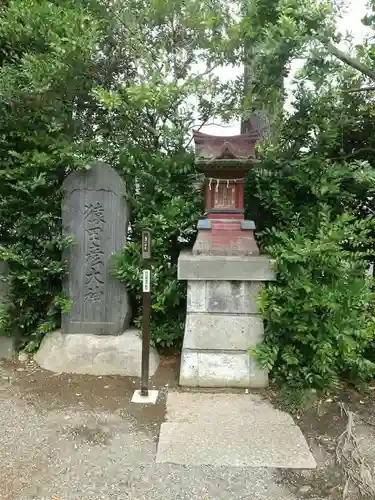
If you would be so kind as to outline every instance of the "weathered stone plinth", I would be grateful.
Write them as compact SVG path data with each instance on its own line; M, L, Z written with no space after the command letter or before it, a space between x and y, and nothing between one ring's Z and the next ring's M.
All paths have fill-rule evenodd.
M12 359L14 358L16 353L14 340L12 337L2 336L0 331L0 360L3 359Z
M40 367L56 373L70 373L94 375L111 375L134 376L141 377L141 362L142 344L140 332L136 330L128 330L121 335L65 334L58 331L48 333L44 338L39 349L34 358ZM159 357L155 349L150 347L150 377L154 374L159 364Z
M211 213L210 218L198 221L198 233L197 238L192 250L193 255L229 255L233 256L237 255L241 256L246 255L259 255L259 250L254 237L255 225L253 221L244 220L240 218L235 219L221 218L225 215L221 215L214 217Z
M180 256L178 273L179 279L188 280L187 312L180 372L180 385L194 387L232 387L259 388L268 386L268 374L259 368L256 361L247 353L250 347L261 343L263 336L263 322L255 300L265 282L274 279L271 260L264 256L231 256L197 255L183 251Z

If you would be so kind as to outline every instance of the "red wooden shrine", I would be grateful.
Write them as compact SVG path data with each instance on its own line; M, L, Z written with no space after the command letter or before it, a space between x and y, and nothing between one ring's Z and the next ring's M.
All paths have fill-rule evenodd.
M205 219L198 221L198 236L192 252L198 254L221 255L258 255L259 251L254 238L255 225L253 221L244 221L244 186L246 171L257 163L254 150L255 144L259 137L259 133L255 130L251 130L246 133L235 136L214 136L198 132L193 132L195 145L197 169L204 173L205 207Z

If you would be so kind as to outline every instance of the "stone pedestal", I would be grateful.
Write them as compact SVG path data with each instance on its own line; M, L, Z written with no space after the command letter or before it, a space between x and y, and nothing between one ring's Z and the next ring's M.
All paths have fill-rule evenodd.
M187 311L186 322L181 360L180 385L194 387L231 387L260 388L268 386L268 374L259 368L256 361L248 353L249 348L260 343L263 338L263 322L255 300L265 281L273 280L272 262L268 257L256 255L199 255L184 251L180 256L178 266L178 279L188 280Z
M260 130L250 128L246 133L236 136L211 136L197 131L193 133L196 153L196 166L204 173L205 197L205 219L198 221L198 235L191 253L181 253L178 264L178 278L188 281L187 312L180 372L180 385L196 387L239 387L260 388L268 385L268 374L259 368L255 360L249 354L249 348L261 343L263 338L263 322L255 300L265 282L274 278L269 258L260 255L254 235L255 225L253 221L245 220L244 197L246 172L258 163L255 157L255 144L260 136Z
M44 338L38 351L33 358L41 368L57 373L71 373L102 376L109 375L134 376L141 377L142 340L139 330L128 329L121 335L68 334L57 331L48 333ZM149 376L153 376L159 365L159 356L156 350L151 346L149 360Z

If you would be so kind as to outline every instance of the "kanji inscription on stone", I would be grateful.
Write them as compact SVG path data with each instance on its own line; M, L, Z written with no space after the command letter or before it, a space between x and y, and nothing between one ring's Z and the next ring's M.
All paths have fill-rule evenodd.
M95 302L99 302L104 298L105 284L103 276L103 270L105 266L104 255L102 248L102 239L105 225L104 212L104 205L97 200L94 204L91 202L85 205L84 219L86 224L86 233L88 240L88 245L87 252L85 256L85 288L84 299L86 303L91 301Z
M128 325L130 310L126 287L111 274L111 257L125 246L129 213L125 198L125 183L114 169L103 163L97 162L87 171L72 172L66 179L64 185L65 194L62 205L63 234L73 237L73 243L63 254L67 262L68 272L64 285L65 293L72 302L70 313L63 313L62 328L65 333L121 334Z

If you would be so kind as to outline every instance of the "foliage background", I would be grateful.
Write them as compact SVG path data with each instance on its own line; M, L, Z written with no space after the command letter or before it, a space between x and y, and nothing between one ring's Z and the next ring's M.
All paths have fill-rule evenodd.
M262 364L269 369L277 380L296 389L312 388L326 390L337 386L343 376L356 384L366 382L374 378L374 339L373 280L367 277L368 262L373 260L374 210L373 196L375 187L373 148L374 123L371 118L373 103L365 94L348 95L342 89L358 85L357 74L333 61L322 64L315 59L308 62L300 75L294 103L294 110L284 119L278 144L264 148L262 167L251 172L248 179L248 200L249 216L253 215L261 230L258 236L263 249L277 260L277 282L267 287L261 297L260 306L266 321L266 335L264 344L256 351ZM311 81L315 82L314 88L307 84ZM326 76L329 66L331 79Z
M374 169L374 107L372 98L374 46L373 38L343 54L336 45L341 38L334 27L342 7L327 0L255 0L229 3L222 0L128 0L119 2L102 0L8 0L0 13L0 257L9 263L10 302L1 306L1 328L18 336L28 349L35 349L44 333L59 326L61 311L69 306L60 289L65 269L60 250L71 242L61 237L60 199L62 182L72 169L84 168L94 156L109 162L126 178L132 214L128 245L115 261L115 275L126 283L132 295L135 324L140 325L140 233L145 227L153 232L154 244L153 322L152 333L155 346L180 347L185 309L186 285L176 280L176 262L180 250L194 241L196 222L202 212L202 193L196 188L190 131L219 118L224 121L242 117L244 129L252 112L260 112L269 125L269 137L258 150L263 165L249 174L247 185L247 216L256 221L260 246L278 261L277 281L265 289L260 302L266 322L266 339L256 354L279 381L300 388L326 389L336 386L343 375L358 383L373 378L375 357L371 283L365 276L367 259L372 259L375 174ZM297 75L293 109L286 113L284 81L294 57L306 57L305 68ZM217 76L216 67L245 64L245 75L223 84ZM364 22L373 30L373 4ZM363 85L371 90L356 91Z
M141 231L148 228L152 234L152 301L151 340L154 345L164 348L181 348L186 310L186 283L177 280L177 260L182 248L193 245L196 235L196 224L203 207L202 192L194 187L194 160L192 155L184 154L170 158L162 154L156 154L151 158L143 156L130 159L127 152L121 157L122 172L128 180L129 192L129 201L132 207L132 221L128 244L122 253L116 260L116 276L126 283L133 299L134 324L141 327L141 301L142 295L141 284L142 280ZM135 187L131 179L137 179Z
M69 305L61 292L61 282L66 269L60 257L62 248L71 242L61 237L61 186L66 175L75 168L84 168L91 157L97 154L99 146L95 131L100 127L103 131L108 128L109 113L96 102L91 90L99 84L112 85L132 71L124 50L124 38L120 43L112 38L118 33L113 21L100 2L69 0L56 1L12 0L5 3L0 12L0 258L6 260L9 266L10 298L6 307L8 319L1 322L22 343L28 342L29 350L36 347L44 333L59 326L61 313Z

